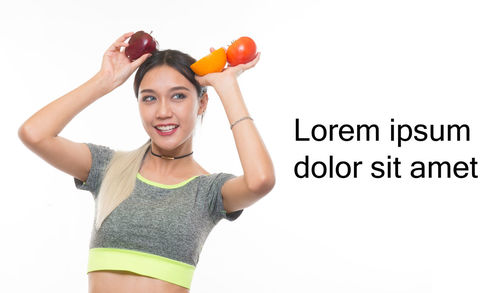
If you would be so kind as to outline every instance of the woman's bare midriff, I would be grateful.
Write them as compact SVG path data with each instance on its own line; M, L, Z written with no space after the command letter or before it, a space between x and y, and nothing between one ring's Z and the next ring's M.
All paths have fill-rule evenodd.
M94 271L88 273L89 293L140 293L144 292L153 293L188 293L189 289L178 285L161 280L140 275L126 271Z

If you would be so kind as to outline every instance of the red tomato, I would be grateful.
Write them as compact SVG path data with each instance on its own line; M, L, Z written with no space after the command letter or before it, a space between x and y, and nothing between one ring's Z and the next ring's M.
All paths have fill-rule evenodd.
M251 38L247 37L241 37L233 42L228 48L226 52L227 60L231 66L235 66L239 64L244 64L249 62L253 60L256 56L256 51L257 51L255 42Z

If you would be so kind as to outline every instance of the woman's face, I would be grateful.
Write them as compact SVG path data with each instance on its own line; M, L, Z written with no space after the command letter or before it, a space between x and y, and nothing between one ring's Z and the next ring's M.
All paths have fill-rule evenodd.
M204 112L206 107L207 98L206 94L199 100L195 86L188 81L183 75L170 66L163 65L155 67L148 71L143 78L139 87L138 103L141 119L144 127L151 139L160 149L176 153L191 150L192 137L198 116Z

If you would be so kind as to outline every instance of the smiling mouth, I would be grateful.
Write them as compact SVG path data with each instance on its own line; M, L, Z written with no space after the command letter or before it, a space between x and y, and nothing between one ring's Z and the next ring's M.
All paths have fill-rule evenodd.
M167 126L155 126L155 128L163 132L168 132L179 127L179 125L169 125Z

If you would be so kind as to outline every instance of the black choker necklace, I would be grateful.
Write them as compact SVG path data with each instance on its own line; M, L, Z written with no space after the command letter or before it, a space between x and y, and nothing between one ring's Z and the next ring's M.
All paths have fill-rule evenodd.
M165 159L171 160L183 158L188 156L192 154L193 154L193 152L180 156L173 157L163 156L165 155L160 155L153 153L152 148L150 148L151 152L152 155Z

